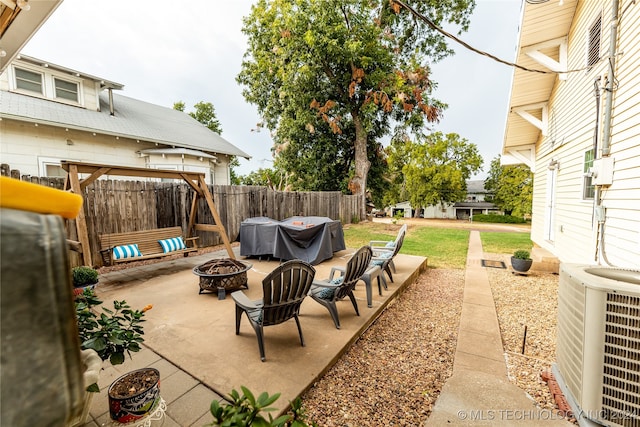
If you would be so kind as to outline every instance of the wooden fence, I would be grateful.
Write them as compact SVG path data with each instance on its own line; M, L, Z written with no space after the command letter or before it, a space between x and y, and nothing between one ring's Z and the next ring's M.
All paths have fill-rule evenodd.
M194 194L187 184L145 181L128 181L116 179L100 179L86 187L84 194L84 208L92 254L99 254L99 235L103 233L115 233L175 226L179 226L186 230L190 209ZM362 203L360 196L344 195L339 192L288 192L274 191L266 187L251 186L209 185L216 207L231 242L238 240L240 223L247 218L264 216L279 220L294 216L321 216L339 220L344 224L364 220L360 215ZM60 189L64 188L64 178L44 178L20 175L19 171L10 169L9 165L1 164L0 169L2 175ZM200 246L219 245L222 241L217 233L197 231ZM206 208L205 202L200 200L197 211L197 222L214 224L214 219ZM67 230L69 239L77 240L75 224L71 220ZM71 261L74 266L80 264L80 258L73 256ZM94 263L101 263L99 256L94 256Z

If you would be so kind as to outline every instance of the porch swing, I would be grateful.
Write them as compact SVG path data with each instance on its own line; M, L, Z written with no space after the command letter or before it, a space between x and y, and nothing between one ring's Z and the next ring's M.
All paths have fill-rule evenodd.
M103 261L108 264L168 256L181 253L187 256L189 252L197 251L197 237L192 236L195 230L219 233L230 259L236 259L225 229L222 224L211 194L205 181L203 173L153 169L112 165L94 164L81 162L61 161L61 166L67 173L64 189L82 195L86 187L103 175L174 179L184 180L195 193L191 206L187 228L183 236L181 227L172 227L149 230L141 230L125 233L101 234L100 249ZM94 266L84 210L81 209L75 221L79 243L74 249L82 254L83 265ZM198 202L202 197L205 201L216 224L195 224ZM139 256L131 257L122 254L131 255L135 249L133 245L137 245ZM89 174L86 178L81 180L78 174Z

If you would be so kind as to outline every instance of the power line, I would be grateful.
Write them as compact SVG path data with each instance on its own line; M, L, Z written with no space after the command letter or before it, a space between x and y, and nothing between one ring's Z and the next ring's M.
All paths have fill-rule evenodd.
M481 55L486 56L500 63L520 69L524 71L545 74L562 74L583 71L590 69L593 65L577 69L563 71L541 70L528 68L512 62L504 60L494 55L476 48L472 46L450 33L439 27L428 18L400 0L393 0L393 1L406 9L415 16L428 24L434 30L455 41L470 50ZM598 62L602 61L601 57Z

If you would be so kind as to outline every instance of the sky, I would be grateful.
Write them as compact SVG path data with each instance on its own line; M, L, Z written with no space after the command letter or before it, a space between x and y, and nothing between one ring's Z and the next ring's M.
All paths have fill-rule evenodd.
M259 168L271 167L271 139L267 130L255 132L256 125L260 120L256 107L246 102L235 79L240 71L247 39L241 31L243 18L249 14L253 0L191 0L183 2L172 0L64 0L23 49L21 53L52 63L123 84L122 95L171 108L176 101L183 101L190 112L199 101L212 102L222 127L222 137L253 157L250 161L241 158L237 173L245 175ZM432 79L438 84L433 96L449 105L441 122L433 126L434 131L454 132L477 146L484 160L484 171L473 178L485 178L491 160L501 152L512 74L512 68L470 51L450 40L457 54L432 65ZM460 35L461 39L477 48L509 61L514 61L522 0L477 0L469 31Z

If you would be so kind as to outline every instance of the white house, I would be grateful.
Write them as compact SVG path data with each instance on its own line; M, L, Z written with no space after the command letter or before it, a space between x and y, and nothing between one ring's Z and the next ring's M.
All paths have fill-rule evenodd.
M25 175L42 176L65 176L59 161L66 160L204 173L208 184L230 184L229 165L231 156L250 158L247 154L185 113L113 93L123 89L122 84L19 54L0 76L0 160Z
M423 218L440 219L467 219L471 216L477 214L500 213L499 209L492 203L484 201L487 192L484 188L484 180L466 180L467 192L466 201L450 204L442 205L434 205L423 207L418 215L422 215ZM409 202L405 201L390 207L388 211L392 217L399 213L404 217L414 217L414 211Z
M554 254L561 262L608 265L631 268L640 266L640 72L640 3L628 0L550 1L524 2L516 63L526 68L540 70L545 73L514 69L503 147L503 163L526 163L534 173L532 240L538 245Z

